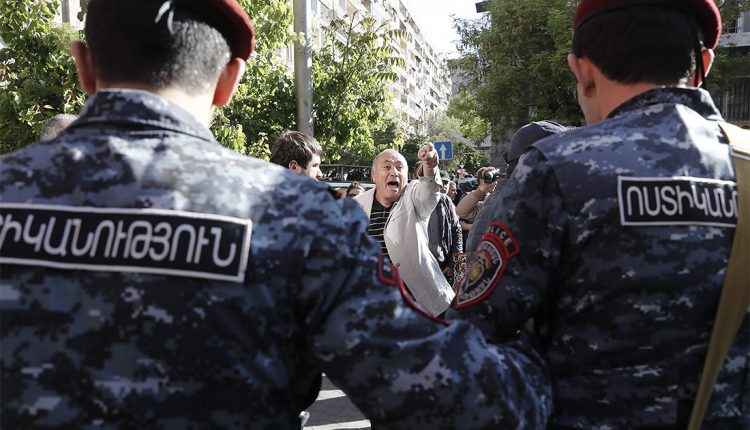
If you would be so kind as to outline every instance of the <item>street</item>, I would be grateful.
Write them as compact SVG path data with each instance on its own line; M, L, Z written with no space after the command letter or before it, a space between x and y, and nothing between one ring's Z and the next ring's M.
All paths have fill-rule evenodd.
M355 429L371 429L370 424L352 402L348 399L344 393L331 383L325 375L323 375L321 390L315 402L308 410L310 414L310 418L304 429L309 430Z

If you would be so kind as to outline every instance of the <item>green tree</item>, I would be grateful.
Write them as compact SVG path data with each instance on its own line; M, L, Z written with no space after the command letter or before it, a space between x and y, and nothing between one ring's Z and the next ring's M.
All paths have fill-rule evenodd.
M376 137L382 139L385 133L396 126L396 122L387 112L392 95L388 83L398 79L394 68L405 64L391 45L403 36L401 30L390 30L386 24L378 25L372 17L355 14L351 17L333 21L324 30L324 41L320 49L313 52L313 112L316 136L325 148L325 161L359 164L372 159L383 145L398 144L398 138L391 142L375 141Z
M461 130L463 124L461 119L451 116L446 112L442 112L428 117L427 122L430 135L426 140L431 142L442 141L451 141L453 148L453 156L451 160L445 160L440 162L441 169L448 171L455 171L462 167L472 171L487 164L487 158L485 153L475 148L481 139L475 140L465 138Z
M403 155L406 160L409 167L409 178L413 173L415 164L418 160L418 152L421 147L428 142L428 138L417 134L411 133L405 139L403 144L399 147L397 147L398 151Z
M77 75L74 62L69 52L69 43L83 36L69 26L54 24L54 18L61 6L61 0L45 0L32 2L12 0L0 0L0 38L8 45L0 51L0 155L9 152L38 140L39 133L46 120L59 113L77 114L85 99L85 95L78 85Z
M324 31L325 41L321 50L315 53L314 78L314 110L316 137L325 145L327 161L363 162L370 159L382 148L401 145L406 135L389 108L390 91L387 83L396 80L394 66L404 65L389 45L402 34L377 23L371 18L356 16L346 20L335 21ZM7 45L0 53L0 153L5 153L35 141L44 122L57 113L78 113L85 100L85 95L78 85L74 62L68 48L70 41L83 38L82 34L64 25L55 24L54 19L61 7L61 0L43 0L31 2L12 0L1 0L0 37ZM239 1L252 17L258 35L256 53L247 63L247 70L231 103L224 108L216 110L211 128L220 143L240 153L267 159L270 154L269 143L284 130L295 128L295 105L293 77L287 64L282 61L279 52L301 38L292 30L293 14L287 0L268 0L263 2ZM79 0L84 10L89 0ZM346 36L340 40L336 32Z
M242 154L268 159L270 155L270 144L283 130L295 128L295 101L293 80L286 65L279 56L280 50L294 43L300 37L291 30L293 19L292 9L286 0L253 1L239 0L252 18L256 31L256 53L247 61L247 69L230 104L216 112L211 130L221 144Z
M726 46L717 48L715 61L707 80L708 89L714 100L718 100L737 83L737 78L747 78L750 67L750 52L746 49L737 49L733 46ZM718 3L719 5L725 30L734 26L737 20L742 13L750 10L750 0L729 0Z
M583 117L577 103L574 77L567 67L566 56L571 50L572 38L571 18L577 3L564 0L489 0L488 13L475 20L456 20L455 25L461 37L459 47L460 57L454 64L468 77L464 87L470 96L467 102L474 105L479 115L492 125L494 139L501 139L531 121L553 119L569 125L583 124ZM716 50L717 58L708 80L710 90L715 99L736 83L736 78L746 76L750 63L750 55L747 51L721 47ZM725 25L734 22L742 11L750 10L750 0L717 0Z
M407 134L403 125L396 115L398 115L394 107L390 106L383 107L386 111L380 126L373 129L373 138L374 148L376 153L389 148L398 148L402 146L407 138Z
M490 131L490 123L480 116L479 107L476 96L465 89L463 89L451 98L446 111L446 115L459 120L458 130L462 135L471 140L477 144L485 139L488 135Z
M570 24L575 2L564 0L528 0L521 2L513 0L491 0L488 4L488 13L476 20L456 20L456 27L462 38L458 48L463 57L458 61L459 68L468 76L467 88L471 97L465 102L476 107L478 114L493 126L493 137L499 138L529 122L544 119L556 119L564 123L579 124L582 117L576 101L574 80L566 65L566 56L570 51L572 35Z

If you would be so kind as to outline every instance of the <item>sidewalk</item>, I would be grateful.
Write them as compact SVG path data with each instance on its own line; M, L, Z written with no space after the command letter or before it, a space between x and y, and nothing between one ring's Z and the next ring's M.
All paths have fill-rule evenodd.
M356 407L346 396L346 395L328 380L324 374L322 382L321 390L314 404L308 410L311 416L304 429L309 430L357 429L371 429L370 423Z

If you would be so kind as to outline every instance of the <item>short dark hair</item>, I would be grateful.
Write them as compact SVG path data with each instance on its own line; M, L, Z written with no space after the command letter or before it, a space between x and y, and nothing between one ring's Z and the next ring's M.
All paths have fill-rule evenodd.
M314 138L306 134L296 131L291 131L287 130L282 133L273 144L270 162L276 164L287 167L292 160L296 161L302 168L306 168L314 155L322 156L322 147Z
M346 192L347 197L349 196L349 192L354 189L360 189L364 191L364 188L359 182L355 181L351 183L347 189Z
M230 46L217 25L211 24L198 14L186 9L181 2L171 2L169 11L162 11L161 7L167 6L166 2L147 0L91 0L88 5L85 28L86 39L91 50L94 66L101 79L107 83L139 83L152 88L161 89L174 86L189 90L204 91L214 84L231 57ZM156 21L161 11L163 15Z
M695 70L695 48L703 42L702 32L696 20L685 11L661 5L641 5L607 12L589 18L576 29L573 38L573 53L578 57L586 57L601 70L608 79L624 84L649 83L660 85L670 85L690 76Z

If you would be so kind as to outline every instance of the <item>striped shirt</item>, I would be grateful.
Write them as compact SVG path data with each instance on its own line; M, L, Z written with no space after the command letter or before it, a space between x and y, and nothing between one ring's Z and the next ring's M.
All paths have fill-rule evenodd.
M384 256L388 256L388 253L384 239L384 228L389 216L390 212L393 207L393 205L387 208L383 207L373 196L373 203L371 211L368 230L368 234L379 241Z

